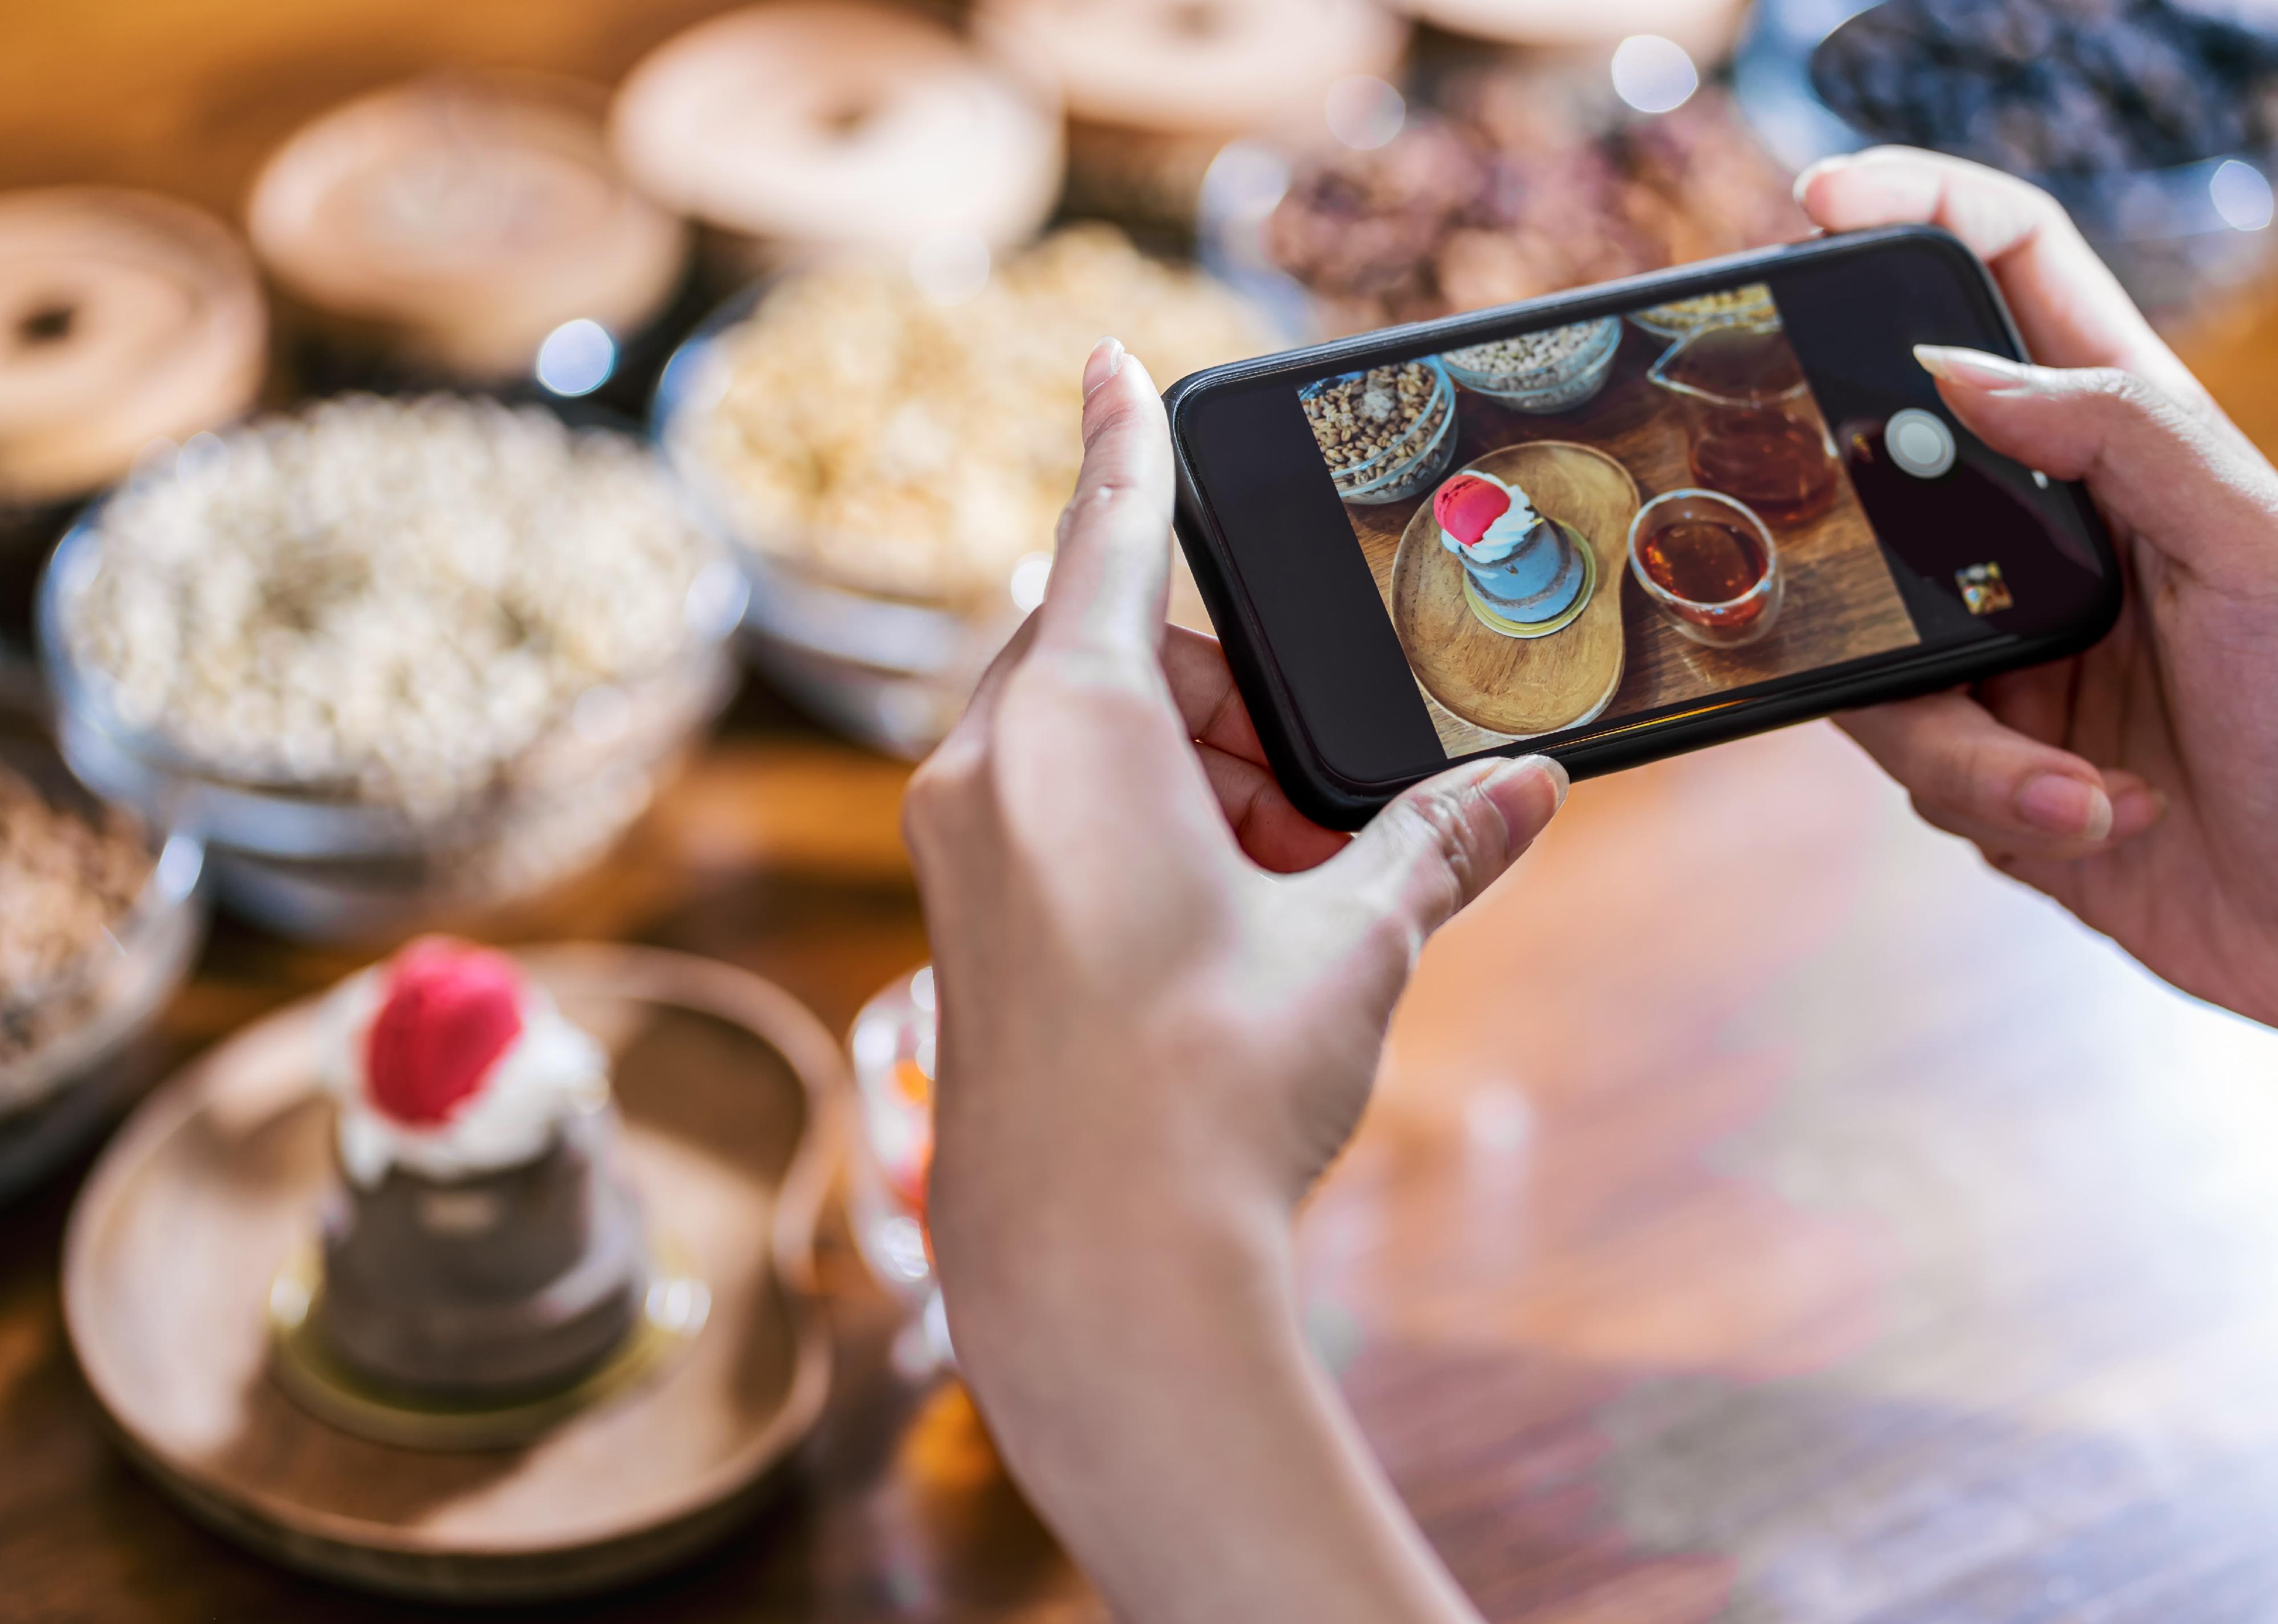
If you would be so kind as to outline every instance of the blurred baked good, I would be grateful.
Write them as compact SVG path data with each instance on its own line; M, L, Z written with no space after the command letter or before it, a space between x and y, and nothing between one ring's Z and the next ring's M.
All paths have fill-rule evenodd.
M666 205L733 233L796 247L909 247L944 237L973 238L992 248L1028 239L1048 217L1059 194L1063 164L1059 107L1049 89L928 15L867 0L776 0L716 16L669 40L638 64L618 91L612 115L613 142L628 172Z
M88 493L122 477L141 448L156 438L180 439L237 416L251 405L261 385L267 355L267 316L252 262L229 229L198 210L161 196L103 188L53 188L0 194L0 502L35 503Z
M1413 118L1395 140L1374 150L1319 149L1296 163L1288 191L1264 223L1260 242L1266 259L1307 287L1324 330L1343 333L1485 307L1808 235L1810 226L1793 201L1788 174L1762 149L1721 94L1704 91L1669 115L1610 122L1558 93L1539 74L1496 70L1451 85L1445 115Z
M686 260L687 232L682 223L635 192L618 174L604 138L600 92L551 80L463 77L415 80L355 99L303 126L272 155L257 178L248 210L252 238L263 262L285 288L319 311L369 327L412 362L473 382L495 382L529 373L543 339L562 324L582 316L623 336L645 325L669 299Z

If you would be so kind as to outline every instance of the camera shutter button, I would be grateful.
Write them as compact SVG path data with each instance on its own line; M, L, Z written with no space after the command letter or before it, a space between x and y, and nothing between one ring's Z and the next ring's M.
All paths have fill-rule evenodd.
M1884 444L1892 461L1903 471L1919 479L1932 479L1945 474L1955 461L1956 449L1953 433L1939 416L1924 409L1910 408L1893 413L1885 425Z

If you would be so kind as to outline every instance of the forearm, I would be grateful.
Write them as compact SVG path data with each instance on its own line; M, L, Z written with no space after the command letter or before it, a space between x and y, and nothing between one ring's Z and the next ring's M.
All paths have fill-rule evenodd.
M961 1357L1010 1464L1039 1508L1123 1617L1135 1623L1476 1624L1476 1616L1429 1549L1377 1468L1339 1395L1304 1346L1281 1236L1242 1234L1240 1226L1166 1220L1159 1215L1143 1228L1125 1231L1110 1249L1058 1234L1038 1267L975 1283L986 1302L952 1318ZM1117 1259L1113 1277L1085 1271L1084 1254Z

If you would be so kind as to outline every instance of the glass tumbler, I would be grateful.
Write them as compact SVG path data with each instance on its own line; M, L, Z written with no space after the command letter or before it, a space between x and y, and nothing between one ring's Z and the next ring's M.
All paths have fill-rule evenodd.
M1747 506L1720 492L1680 488L1645 503L1631 523L1627 545L1632 572L1648 598L1684 636L1711 647L1739 647L1753 643L1770 631L1784 602L1785 584L1780 556L1768 527Z
M936 1015L933 970L928 965L895 980L872 997L856 1016L849 1039L855 1094L857 1131L851 1170L849 1201L854 1237L864 1259L878 1279L913 1311L913 1318L894 1347L894 1361L906 1376L917 1378L952 1361L945 1318L932 1265L926 1216L927 1185L933 1149Z

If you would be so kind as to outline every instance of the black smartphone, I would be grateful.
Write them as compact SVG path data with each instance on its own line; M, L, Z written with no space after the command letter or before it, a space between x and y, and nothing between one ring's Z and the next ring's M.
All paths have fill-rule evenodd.
M1353 828L1407 785L1479 754L1550 753L1579 778L1812 716L1975 680L2081 650L2110 629L2121 593L2112 544L2084 491L1994 454L1953 420L1911 351L1916 343L1957 344L2022 359L2020 339L1986 267L1945 232L1909 226L1828 238L1250 361L1182 378L1166 393L1180 477L1177 531L1278 777L1295 803L1323 824Z

